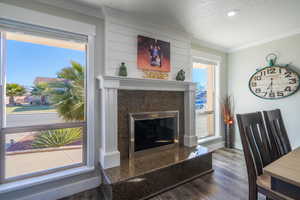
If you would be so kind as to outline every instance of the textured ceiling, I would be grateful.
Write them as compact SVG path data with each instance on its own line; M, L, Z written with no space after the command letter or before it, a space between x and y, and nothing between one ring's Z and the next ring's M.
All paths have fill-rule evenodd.
M82 5L93 7L107 6L125 11L134 13L137 15L146 16L152 21L156 21L160 23L169 23L176 27L180 27L197 39L209 43L228 49L233 49L253 43L278 37L300 30L300 0L60 0L63 1L72 1ZM235 17L228 17L227 12L234 9L241 10Z

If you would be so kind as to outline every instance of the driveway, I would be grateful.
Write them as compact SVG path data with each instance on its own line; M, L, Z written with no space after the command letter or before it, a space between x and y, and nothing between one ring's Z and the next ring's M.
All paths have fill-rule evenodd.
M7 124L7 127L23 126L36 125L43 124L47 124L60 123L64 121L60 119L57 113L53 112L50 113L45 113L27 114L8 114L6 120Z
M11 155L6 155L6 169L5 176L10 177L18 176L26 174L55 168L60 167L81 163L83 160L82 155L82 147L77 149L69 149L71 150L63 149L58 151L54 151L31 153L27 153ZM21 165L23 167L17 167Z

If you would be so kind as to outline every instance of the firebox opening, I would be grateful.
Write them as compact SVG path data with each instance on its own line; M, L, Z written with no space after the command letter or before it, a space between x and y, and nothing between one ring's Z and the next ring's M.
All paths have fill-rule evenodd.
M177 138L178 136L178 127L179 111L167 111L165 112L138 113L130 114L130 134L131 132L130 139L130 158L135 153L151 151L152 152L159 149L164 148L168 148L174 146L174 144L178 142Z
M162 119L140 120L135 122L135 151L138 151L147 149L175 143L174 142L176 129L176 119L174 118L164 118Z

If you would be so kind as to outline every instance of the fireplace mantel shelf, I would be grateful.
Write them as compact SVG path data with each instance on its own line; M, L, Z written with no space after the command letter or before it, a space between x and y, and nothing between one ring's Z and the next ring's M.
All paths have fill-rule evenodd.
M166 80L154 79L132 78L127 77L111 76L99 76L97 78L99 82L99 89L110 88L122 89L129 90L147 90L168 91L194 91L196 88L196 84L192 82L186 81Z

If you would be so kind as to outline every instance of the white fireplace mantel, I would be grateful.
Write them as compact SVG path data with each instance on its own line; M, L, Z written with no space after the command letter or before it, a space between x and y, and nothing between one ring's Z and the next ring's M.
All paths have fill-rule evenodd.
M99 83L99 87L100 89L105 88L115 88L127 90L143 90L164 91L180 91L195 90L196 86L196 84L192 82L184 81L167 80L153 79L131 78L126 77L110 76L100 76L98 77Z
M100 76L97 77L101 94L101 137L100 160L102 167L106 169L120 165L120 153L118 150L118 90L138 90L161 91L184 91L184 97L185 106L184 111L185 127L184 140L184 145L191 147L197 145L197 137L195 131L195 110L194 106L196 85L195 83L186 81L164 80L134 78L111 76Z

